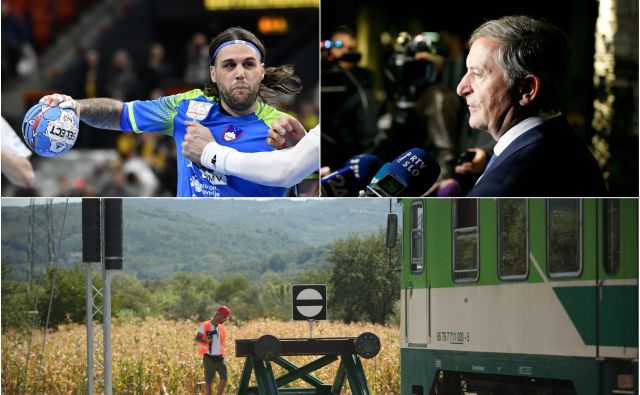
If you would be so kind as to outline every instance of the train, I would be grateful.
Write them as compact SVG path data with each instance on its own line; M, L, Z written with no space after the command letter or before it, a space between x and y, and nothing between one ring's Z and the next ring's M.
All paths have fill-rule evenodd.
M448 199L402 198L402 203L401 320L401 393L414 395L433 394L478 394L567 395L638 394L638 199ZM395 231L388 230L388 245L393 247ZM398 226L396 216L388 223Z

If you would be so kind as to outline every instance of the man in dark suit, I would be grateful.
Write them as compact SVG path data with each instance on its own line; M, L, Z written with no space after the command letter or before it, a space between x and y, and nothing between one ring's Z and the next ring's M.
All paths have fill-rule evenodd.
M524 16L511 16L486 22L474 31L469 41L470 49L467 59L467 72L457 87L457 93L464 98L470 112L469 125L473 128L485 130L497 141L493 154L482 175L468 196L605 196L607 192L601 172L595 160L585 145L573 131L559 110L561 93L567 74L568 37L555 26Z

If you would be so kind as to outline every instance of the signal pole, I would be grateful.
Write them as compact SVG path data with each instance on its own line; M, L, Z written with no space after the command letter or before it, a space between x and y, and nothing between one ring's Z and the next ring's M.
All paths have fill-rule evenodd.
M112 270L121 270L123 262L122 217L122 199L82 199L83 254L83 260L86 265L86 309L87 331L87 395L93 395L96 388L96 383L102 383L105 395L112 395L111 309L111 291L110 286ZM101 263L101 277L102 283L99 289L93 286L93 272L96 263ZM97 378L95 369L96 365L102 370L102 379ZM98 318L102 315L102 327L94 323L94 319ZM102 297L102 306L96 301L97 297Z

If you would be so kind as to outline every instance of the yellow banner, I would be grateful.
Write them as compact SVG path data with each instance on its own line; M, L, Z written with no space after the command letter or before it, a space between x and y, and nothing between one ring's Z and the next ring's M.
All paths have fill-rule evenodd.
M275 9L298 8L319 8L319 0L205 0L204 5L207 10L222 10L245 9Z

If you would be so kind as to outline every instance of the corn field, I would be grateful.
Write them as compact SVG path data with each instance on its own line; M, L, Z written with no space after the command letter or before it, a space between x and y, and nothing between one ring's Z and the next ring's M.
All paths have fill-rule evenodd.
M199 323L192 321L173 321L150 318L143 321L115 322L112 328L113 394L204 394L202 362L195 349L194 338ZM2 334L2 394L86 394L86 329L84 325L63 325L47 334L44 352L41 359L43 332L35 332L31 342L31 352L27 353L29 334L8 331ZM400 382L399 369L399 331L397 327L386 327L369 324L346 324L339 322L322 321L314 323L314 337L334 337L357 336L364 332L373 332L380 338L382 346L380 353L373 359L362 359L371 392L375 394L398 394ZM227 348L226 352L229 376L225 394L236 394L245 358L235 357L235 339L256 339L265 334L270 334L280 338L305 338L310 335L307 322L283 322L265 319L239 324L232 321L225 324L227 335ZM327 383L332 383L339 365L337 361L315 372L316 377ZM319 357L286 357L300 367ZM277 378L285 372L277 365L272 363ZM351 394L346 380L342 394ZM296 381L291 385L302 387L306 386L302 381ZM102 386L96 385L96 393L102 393ZM27 354L29 359L25 378ZM252 376L252 386L256 382Z

